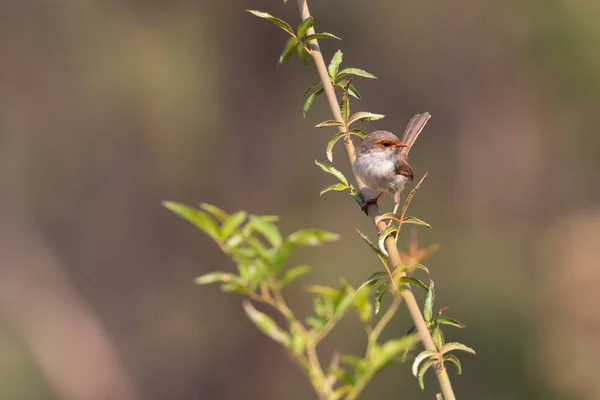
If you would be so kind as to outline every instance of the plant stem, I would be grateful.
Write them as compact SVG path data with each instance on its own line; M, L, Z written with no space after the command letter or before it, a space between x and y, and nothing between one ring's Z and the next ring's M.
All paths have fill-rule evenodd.
M314 61L332 112L335 119L339 121L343 120L339 103L332 84L317 40L313 39L309 44L310 48L310 53ZM404 300L424 347L428 350L437 350L411 289L403 289L400 293ZM435 371L443 396L444 400L456 400L449 377L443 369L438 367ZM394 238L389 235L385 241L385 245L390 261L393 266L401 265L402 263ZM368 214L379 232L383 231L387 226L383 220L376 224L376 218L381 215L376 204L370 204L367 209ZM358 188L365 201L373 198L364 183L355 175ZM346 151L351 165L356 158L354 145L351 140L345 140ZM306 0L297 0L302 20L311 16ZM315 34L314 28L311 27L307 34ZM340 132L344 131L344 127L340 127Z

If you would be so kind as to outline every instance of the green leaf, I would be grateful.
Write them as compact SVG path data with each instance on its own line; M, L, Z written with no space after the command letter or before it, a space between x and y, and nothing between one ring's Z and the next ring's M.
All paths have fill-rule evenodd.
M255 10L245 10L247 11L258 17L266 19L270 21L281 28L287 32L291 35L294 36L294 32L292 28L289 24L284 21L269 14L268 13Z
M433 315L432 310L435 299L435 293L434 284L433 280L430 280L430 283L424 305L424 317L426 322L430 322L432 321L432 317Z
M166 201L162 204L168 209L199 228L216 241L219 241L219 235L220 237L219 229L213 219L205 213L192 208L180 203Z
M232 283L226 283L222 285L221 285L220 289L224 292L231 292L240 293L246 295L251 291L246 287L240 284L235 282L230 282Z
M335 78L338 73L339 66L342 62L343 54L341 50L337 50L332 59L328 67L328 71L331 78Z
M320 195L322 195L327 192L330 191L342 191L350 188L346 185L342 183L338 183L329 186L325 188L320 191Z
M296 50L299 57L301 61L304 65L307 65L308 61L307 60L307 53L306 48L302 45L300 44L296 46Z
M393 339L386 342L383 345L374 347L372 354L369 360L369 365L373 371L377 371L386 365L402 352L412 349L419 341L418 335L410 335L412 336L407 336L397 339Z
M310 326L317 331L320 331L324 326L326 324L326 320L321 317L317 317L311 316L306 318L306 323Z
M279 285L282 287L288 284L294 280L311 271L311 267L307 265L301 265L293 267L286 271L282 277L279 281Z
M367 135L367 134L364 130L358 129L354 129L350 131L350 133L360 137L362 139L364 139Z
M282 65L291 55L294 51L298 45L298 40L294 37L290 37L286 42L278 61L278 65Z
M282 329L267 315L255 309L253 305L248 301L244 301L243 306L245 311L248 316L262 332L277 342L287 347L291 347L291 338L289 334Z
M311 40L318 39L335 39L340 40L342 39L330 33L326 32L320 32L322 33L317 33L309 35L308 35L304 38L306 43L310 42Z
M431 331L433 341L437 349L441 349L444 345L445 341L443 333L439 325L436 325L432 332Z
M380 310L381 306L381 302L383 297L387 291L388 288L390 284L390 282L383 282L378 288L375 294L375 314L378 314Z
M323 230L313 229L304 229L295 232L291 234L287 237L286 241L300 246L317 246L325 243L335 241L340 239L340 235L335 233Z
M462 373L462 368L461 363L457 356L456 356L452 354L448 354L444 356L443 360L445 361L452 362L455 366L457 370L457 375L461 375Z
M432 228L431 225L415 217L409 216L408 216L404 218L402 222L404 224L414 224L418 225L423 226L430 229Z
M332 166L318 162L319 161L315 160L315 164L321 168L324 171L337 177L340 181L348 186L348 182L344 175L339 171Z
M388 259L384 253L376 246L371 242L369 238L357 229L356 231L375 253L386 268L386 269L390 269L390 267Z
M272 223L268 222L264 219L258 216L253 215L249 218L253 228L260 233L270 242L273 247L277 248L281 246L282 242L282 238L280 233L277 227Z
M320 89L311 94L306 100L304 105L303 108L303 116L305 117L312 104L316 98L317 98L324 93L324 89L320 87Z
M329 161L332 163L333 159L332 151L335 144L338 140L346 135L346 133L344 132L339 132L330 139L327 145L326 150L326 155Z
M297 32L297 36L301 38L305 35L308 30L314 25L314 17L310 16L307 18L298 25Z
M349 117L350 113L350 105L348 95L348 86L350 83L349 81L348 83L344 88L343 92L342 93L342 98L340 106L341 110L342 117L344 121L347 121Z
M410 284L422 289L426 292L428 292L428 288L423 282L416 278L407 276L404 276L399 278L399 282L402 283Z
M378 241L379 248L386 257L388 256L388 252L385 248L385 241L387 237L387 236L392 235L393 238L395 232L397 235L397 227L392 225L391 225L386 228L379 234Z
M337 316L341 316L354 302L356 292L348 285L346 284L339 290L335 299L334 300L334 314Z
M372 319L373 313L373 307L369 299L369 290L360 290L367 286L363 284L357 289L356 294L354 299L354 303L355 307L360 319L364 323L368 323ZM376 283L376 280L369 285L370 286Z
M421 179L409 194L403 205L402 210L402 215L404 215L414 196L419 189L422 183L426 177L427 177L428 173L425 173L423 177Z
M200 203L199 207L208 212L214 217L220 221L223 222L227 219L229 218L229 214L224 211L221 209L213 205L206 203Z
M436 400L444 400L442 393L437 393L436 396Z
M336 75L336 79L342 78L344 76L349 75L353 75L371 79L376 79L378 78L374 75L368 72L361 69L355 68L346 68L342 70Z
M398 223L401 223L401 220L399 216L393 213L389 212L379 216L375 219L375 223L377 224L382 221L389 220L394 221Z
M416 357L413 363L412 368L412 372L415 377L417 377L419 366L424 360L430 358L435 360L439 360L439 355L437 351L435 350L424 350L418 355Z
M316 128L320 128L332 126L345 127L345 126L344 122L332 120L328 120L320 123L315 126Z
M338 294L338 290L334 288L328 286L320 285L310 285L305 288L307 292L331 298L335 298Z
M314 82L313 85L306 90L302 97L303 99L307 97L310 92L321 85L321 82Z
M368 122L377 120L381 119L385 117L385 115L368 112L360 111L361 112L357 112L350 117L348 121L349 126L353 122L357 121L361 121Z
M358 287L357 292L360 292L363 288L372 286L381 278L385 276L387 276L387 272L383 271L379 271L374 273L365 281Z
M359 93L355 87L351 84L350 83L349 85L347 80L342 80L340 81L335 83L335 86L338 86L342 88L342 89L346 89L347 88L349 94L355 98L360 99L361 97Z
M231 273L217 272L211 272L198 277L195 279L195 283L199 285L208 284L216 282L230 282L235 281L239 278Z
M441 350L440 352L442 355L451 351L453 351L458 350L467 352L475 355L476 353L473 349L465 345L458 342L450 342L446 344L445 344Z
M220 236L221 240L225 240L229 238L230 235L234 233L234 232L245 220L247 215L245 211L240 211L233 214L225 221L221 227L221 231Z
M424 384L424 376L427 370L433 365L439 362L437 359L431 358L424 362L419 370L417 377L419 386L423 391L425 387Z
M349 384L348 384L335 389L333 393L332 400L337 400L341 399L344 395L348 394L353 388L353 386Z
M466 326L462 323L454 319L446 317L439 317L435 320L440 324L444 324L453 326L459 328L465 328Z
M430 273L429 269L425 266L421 264L417 264L415 267L415 268L420 269L425 272L429 275Z

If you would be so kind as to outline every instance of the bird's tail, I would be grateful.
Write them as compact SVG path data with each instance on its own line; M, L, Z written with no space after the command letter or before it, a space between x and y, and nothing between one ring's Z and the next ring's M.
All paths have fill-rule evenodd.
M403 136L402 141L409 146L402 148L401 154L408 155L409 152L417 138L423 129L427 122L432 116L427 112L423 113L417 114L412 117L408 124L406 128Z

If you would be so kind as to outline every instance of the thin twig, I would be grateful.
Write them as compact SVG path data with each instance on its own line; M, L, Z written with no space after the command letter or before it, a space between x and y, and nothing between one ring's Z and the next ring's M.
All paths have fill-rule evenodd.
M339 121L343 120L339 103L333 86L329 78L328 71L325 63L317 40L313 39L309 44L312 56L332 112L335 119ZM425 348L429 350L437 350L434 343L431 335L414 296L410 289L405 289L400 292L403 297L416 329ZM446 372L440 368L436 368L436 375L445 400L456 400L450 380ZM402 263L394 238L389 235L385 241L385 246L388 253L391 264L395 266ZM368 214L377 228L379 232L386 228L386 224L383 220L377 225L376 218L381 215L376 204L370 204L367 209ZM306 0L297 0L302 20L308 19L311 15ZM355 175L355 179L359 190L365 201L372 199L364 183ZM352 141L345 141L346 150L350 163L353 163L355 159L355 149ZM308 30L308 35L316 33L312 27ZM344 128L340 126L340 133Z

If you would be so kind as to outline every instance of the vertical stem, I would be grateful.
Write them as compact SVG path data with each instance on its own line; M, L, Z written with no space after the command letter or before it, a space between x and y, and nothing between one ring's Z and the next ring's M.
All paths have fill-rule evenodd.
M325 63L317 40L314 39L309 43L312 56L320 78L332 112L336 120L342 121L341 109ZM404 299L407 307L417 331L424 346L428 350L437 350L434 343L431 335L414 296L410 289L404 289L400 293ZM443 396L444 400L456 400L450 380L445 370L439 367L435 371ZM402 262L394 239L389 235L385 241L385 246L388 253L391 264L395 266L403 264ZM376 224L376 218L381 215L376 204L370 204L367 210L369 216L380 232L386 228L386 224L383 220ZM311 16L306 0L297 0L302 20ZM370 194L363 182L355 175L358 189L365 200L371 199ZM351 140L347 140L345 143L347 155L352 164L356 158L354 146ZM311 27L307 34L315 34L314 28ZM344 127L339 130L343 131Z

